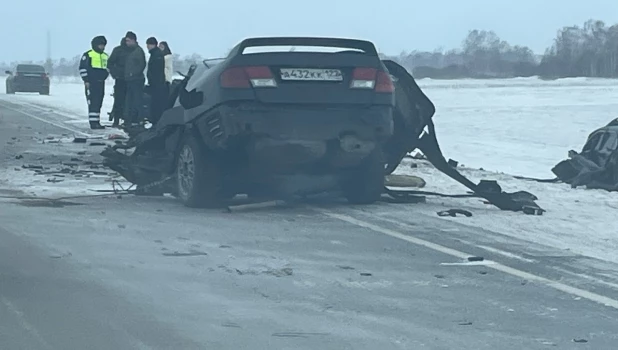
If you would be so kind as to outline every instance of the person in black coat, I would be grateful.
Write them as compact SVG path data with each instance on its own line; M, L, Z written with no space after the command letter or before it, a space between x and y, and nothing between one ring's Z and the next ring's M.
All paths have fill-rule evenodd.
M157 38L149 37L146 42L150 56L148 61L147 70L148 90L151 97L150 112L150 119L151 123L156 124L159 120L166 107L169 97L168 84L166 83L165 70L165 60L163 52L158 46Z
M125 128L130 129L140 127L143 105L144 84L145 82L144 71L146 68L146 59L144 51L138 44L136 34L130 31L125 35L128 52L125 62L125 67L124 78L127 87L126 94L125 111L124 115L125 119Z
M130 52L126 44L126 40L123 36L119 45L114 48L108 60L108 69L112 77L115 81L114 86L114 102L109 120L114 122L113 126L118 127L120 119L124 119L124 108L126 96L125 66L127 60L127 56Z

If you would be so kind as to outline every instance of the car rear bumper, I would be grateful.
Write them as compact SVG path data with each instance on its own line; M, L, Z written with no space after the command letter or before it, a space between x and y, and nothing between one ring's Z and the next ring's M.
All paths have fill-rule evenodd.
M12 83L12 87L14 91L25 92L38 92L49 88L50 85L49 82L39 81L34 81L30 82L30 81L25 82L13 81Z
M375 106L363 108L341 106L329 107L268 106L247 104L233 107L223 105L214 113L208 115L197 122L198 129L208 144L217 148L241 147L250 160L265 167L275 168L279 167L286 168L304 165L311 167L317 163L324 165L328 168L339 168L352 166L358 163L376 148L384 143L392 136L393 129L392 106Z

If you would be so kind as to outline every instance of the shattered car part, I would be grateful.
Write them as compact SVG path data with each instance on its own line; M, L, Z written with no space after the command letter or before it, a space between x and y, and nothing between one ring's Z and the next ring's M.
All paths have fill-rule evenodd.
M242 193L254 197L284 198L339 189L351 203L373 203L385 192L399 201L421 201L415 192L386 189L384 177L395 170L405 156L418 148L435 167L503 210L522 211L531 201L522 201L496 187L492 190L470 182L445 160L438 145L432 120L436 108L405 69L391 60L380 60L374 45L368 41L326 38L255 38L242 41L219 64L206 63L193 65L182 81L177 83L170 96L169 107L154 128L130 134L130 140L104 149L105 164L139 187L162 182L162 191L176 195L186 206L203 206L223 201ZM350 49L333 53L315 52L272 52L244 54L246 48L277 45L343 47Z
M558 163L551 171L562 181L569 184L574 188L581 186L585 186L591 189L602 189L610 191L618 191L618 117L606 125L592 132L589 136L581 152L569 151L569 158Z

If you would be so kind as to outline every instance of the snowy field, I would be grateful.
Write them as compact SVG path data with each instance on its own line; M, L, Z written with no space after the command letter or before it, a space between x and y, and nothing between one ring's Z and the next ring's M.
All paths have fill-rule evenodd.
M471 210L475 216L468 218L450 218L446 219L584 255L618 263L618 222L614 219L618 210L618 194L595 190L573 189L564 184L546 184L513 179L512 175L552 178L551 167L566 157L569 149L580 150L590 132L615 118L618 107L618 81L580 78L544 81L534 78L486 81L474 80L439 81L425 80L418 82L437 107L435 121L438 135L445 157L459 161L464 167L463 173L475 181L481 179L497 179L505 191L526 190L539 197L538 204L548 211L542 216L529 216L518 213L502 212L475 199L461 199L429 198L427 204L413 206L410 211L418 214L435 216L436 209L459 208ZM26 94L8 95L0 94L0 100L16 103L39 112L44 116L46 111L52 111L66 119L53 121L78 132L88 133L85 99L82 86L77 80L52 81L51 96ZM396 172L419 175L427 181L426 190L457 194L463 193L466 189L430 167L421 164L415 169L406 161ZM0 181L18 188L37 180L22 176L17 180L7 173L0 176ZM107 89L102 115L111 110L113 100L109 95L112 91L111 81ZM60 188L68 193L72 191L69 183ZM102 180L97 186L110 186ZM5 82L0 78L0 88ZM67 147L77 147L68 143Z

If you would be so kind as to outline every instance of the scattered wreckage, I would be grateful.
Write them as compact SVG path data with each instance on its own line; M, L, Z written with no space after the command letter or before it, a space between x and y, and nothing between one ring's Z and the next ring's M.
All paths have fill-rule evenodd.
M174 81L168 107L155 127L130 134L130 141L104 149L105 165L118 172L142 192L171 193L191 208L216 205L239 194L246 194L250 197L281 199L339 190L350 203L363 204L376 202L385 193L404 201L412 195L432 193L395 190L385 187L385 177L393 172L408 153L419 148L435 167L473 191L473 196L482 197L503 210L521 211L538 215L543 211L533 202L537 198L526 192L506 193L493 181L470 182L445 160L438 145L432 120L436 109L407 70L391 60L381 60L373 43L367 41L335 38L274 37L245 39L232 49L227 57L214 65L208 60L192 66L182 80ZM266 47L290 46L344 48L334 52L306 52L296 51L247 53L251 49Z
M603 189L609 191L618 191L618 117L606 125L592 132L589 136L581 152L579 153L573 150L569 150L569 158L558 163L551 171L562 181L570 185L574 188L581 186L585 186L590 189Z

